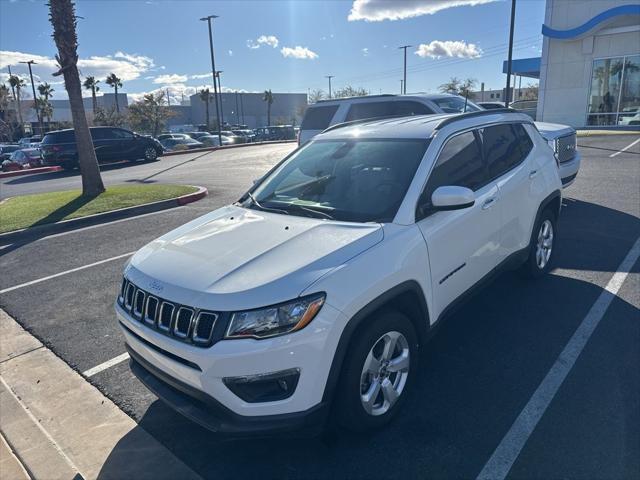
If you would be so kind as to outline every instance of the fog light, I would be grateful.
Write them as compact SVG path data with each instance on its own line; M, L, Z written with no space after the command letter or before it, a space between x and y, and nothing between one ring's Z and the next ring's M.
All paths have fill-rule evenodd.
M282 400L290 397L296 389L300 374L300 370L297 368L271 373L247 376L235 377L227 377L223 378L223 382L233 393L246 402L251 403L268 402Z

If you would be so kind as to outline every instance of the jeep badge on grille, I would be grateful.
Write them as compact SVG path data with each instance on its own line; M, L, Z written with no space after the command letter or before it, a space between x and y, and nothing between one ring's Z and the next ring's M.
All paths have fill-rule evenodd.
M154 292L158 294L162 292L164 288L162 284L158 280L154 280L149 283L149 289Z

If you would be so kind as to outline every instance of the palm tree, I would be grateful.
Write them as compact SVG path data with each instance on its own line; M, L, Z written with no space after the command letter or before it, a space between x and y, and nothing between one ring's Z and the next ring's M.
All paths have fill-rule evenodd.
M82 179L83 196L94 197L105 191L97 161L83 103L80 78L77 66L78 58L77 48L78 44L76 29L77 20L74 2L70 0L49 0L49 16L53 29L53 36L58 52L56 59L60 67L59 71L55 72L54 76L64 75L65 88L68 93L78 155L78 162Z
M9 106L10 92L9 88L3 83L0 87L0 112L1 114L0 118L5 119L7 110Z
M100 90L98 86L99 80L97 80L92 76L87 76L83 84L84 88L91 91L92 95L92 100L93 112L95 115L97 108L97 100L96 93Z
M50 128L51 122L51 118L53 114L53 106L46 97L41 97L36 99L36 104L42 116L47 118L47 127Z
M20 127L22 130L24 123L22 114L21 103L21 89L26 86L25 80L15 75L11 75L9 78L9 82L12 88L15 89L16 95L16 108L18 116L20 123Z
M209 110L210 96L210 92L209 88L205 88L207 89L203 89L199 92L199 96L201 100L205 102L206 125L208 131L210 128L210 115Z
M267 125L271 125L271 106L274 101L273 95L270 89L264 91L263 99L267 104Z
M42 116L47 118L47 122L50 126L51 121L51 117L53 114L53 107L49 99L52 95L55 90L46 82L38 85L38 91L42 97L43 102L39 102L40 107L39 108Z
M120 113L119 112L118 93L118 88L123 86L121 79L116 76L115 73L111 73L106 79L106 83L113 88L114 88L115 92L115 100L116 112Z

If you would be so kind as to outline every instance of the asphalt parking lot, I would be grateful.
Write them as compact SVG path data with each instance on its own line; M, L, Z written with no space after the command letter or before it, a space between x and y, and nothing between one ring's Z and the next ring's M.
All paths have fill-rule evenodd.
M233 439L208 432L165 407L131 375L126 361L106 363L124 354L123 339L116 324L113 307L127 255L159 235L213 209L235 200L254 180L295 147L291 144L243 148L209 153L191 162L196 153L166 158L152 164L137 164L105 169L106 182L157 181L208 186L210 197L188 206L47 237L24 244L7 245L0 249L0 306L74 368L87 374L89 380L190 467L206 478L477 478L603 291L640 235L640 144L617 154L639 136L605 137L595 136L578 139L584 161L575 184L566 189L554 272L536 282L524 281L516 273L507 272L445 321L422 354L418 382L401 415L387 428L367 437L332 431L318 438ZM555 478L612 479L640 478L640 374L640 262L636 262L512 466L508 478ZM1 197L78 186L79 178L63 172L5 179L0 185ZM87 267L61 276L54 275L80 267Z

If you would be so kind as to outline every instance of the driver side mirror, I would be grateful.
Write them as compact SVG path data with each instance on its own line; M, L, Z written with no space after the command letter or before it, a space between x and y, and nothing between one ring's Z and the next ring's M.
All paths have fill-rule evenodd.
M434 191L431 198L431 203L434 211L445 211L463 209L473 206L475 202L475 195L473 191L467 187L455 186L441 186Z

